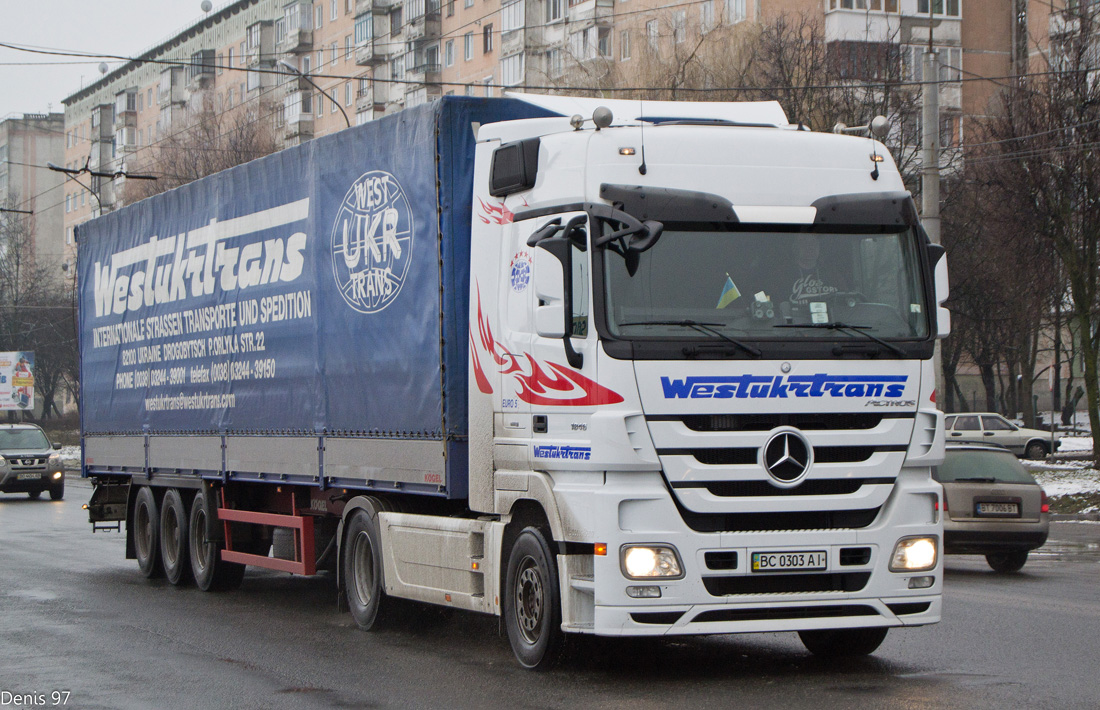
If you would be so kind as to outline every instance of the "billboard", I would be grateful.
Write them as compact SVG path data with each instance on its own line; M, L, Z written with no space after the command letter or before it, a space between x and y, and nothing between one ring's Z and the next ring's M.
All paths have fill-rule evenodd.
M18 351L16 352L0 352L0 410L34 410L34 351Z

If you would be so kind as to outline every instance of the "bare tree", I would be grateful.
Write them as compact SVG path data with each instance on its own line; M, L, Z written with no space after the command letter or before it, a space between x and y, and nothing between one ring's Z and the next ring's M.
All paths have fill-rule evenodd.
M182 125L170 127L168 134L158 140L148 156L135 168L135 172L150 173L158 177L157 181L128 181L124 189L125 202L133 202L275 152L278 147L273 128L272 106L264 102L255 107L241 107L236 110L217 111L209 100L203 100L190 112Z

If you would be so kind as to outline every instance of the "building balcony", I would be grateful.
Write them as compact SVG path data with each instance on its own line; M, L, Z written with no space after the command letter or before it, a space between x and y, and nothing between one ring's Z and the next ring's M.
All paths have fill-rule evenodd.
M441 33L441 20L439 10L435 10L414 19L409 20L404 29L405 36L406 40L411 41L421 39L436 39L440 37Z
M410 82L423 84L439 82L440 78L441 66L439 63L420 63L407 70L406 75L406 79Z
M292 115L286 119L284 130L284 135L286 139L296 138L307 139L312 138L314 131L314 116L310 113L299 113Z
M614 0L586 0L586 1L573 5L567 9L567 18L569 22L583 22L612 17L614 14Z
M279 52L295 53L312 49L313 43L313 34L312 30L296 29L298 30L288 31L282 39L277 43L276 48Z
M358 66L370 66L384 63L387 59L387 52L383 43L378 43L377 47L373 39L357 47L355 53L355 61Z

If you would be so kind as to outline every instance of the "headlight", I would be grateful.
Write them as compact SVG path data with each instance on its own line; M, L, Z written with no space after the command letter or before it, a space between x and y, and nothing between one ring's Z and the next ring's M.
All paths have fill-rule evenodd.
M889 567L891 571L898 572L924 571L934 568L937 562L938 546L938 539L934 537L910 537L899 540L894 549Z
M678 578L684 575L675 549L670 546L654 545L623 546L621 553L621 564L624 575L629 578L639 579L650 578Z
M55 453L49 454L49 461L56 461L60 459L60 453Z

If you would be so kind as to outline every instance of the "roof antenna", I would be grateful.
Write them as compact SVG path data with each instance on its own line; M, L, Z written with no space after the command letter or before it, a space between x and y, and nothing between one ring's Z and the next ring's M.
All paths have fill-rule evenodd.
M643 176L647 174L647 167L645 157L644 130L644 125L645 121L641 120L644 113L644 107L643 102L639 99L639 113L641 137L641 148L640 152L641 158L641 163L638 168L639 173Z

